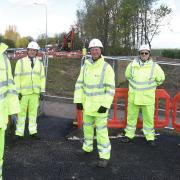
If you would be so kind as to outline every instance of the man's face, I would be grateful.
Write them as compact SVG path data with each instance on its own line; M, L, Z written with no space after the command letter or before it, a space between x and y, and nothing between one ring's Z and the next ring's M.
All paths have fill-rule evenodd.
M32 58L36 57L38 52L37 50L33 49L28 49L28 51L27 52L29 57Z
M101 49L98 47L94 47L90 49L90 52L94 60L97 60L101 55Z
M141 50L143 51L140 51L140 56L141 60L145 62L146 61L148 60L150 55L149 51L145 50Z

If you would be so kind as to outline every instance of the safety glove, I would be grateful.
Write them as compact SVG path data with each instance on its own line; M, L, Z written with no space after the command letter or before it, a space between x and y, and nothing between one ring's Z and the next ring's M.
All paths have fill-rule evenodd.
M76 106L78 110L83 110L83 106L82 103L77 103Z
M40 93L40 100L43 101L45 97L45 93Z
M98 108L98 113L106 113L107 109L106 107L100 106L99 110Z
M22 94L20 92L18 95L19 100L23 99L22 98Z
M14 126L17 124L17 114L12 114L10 117L11 121Z

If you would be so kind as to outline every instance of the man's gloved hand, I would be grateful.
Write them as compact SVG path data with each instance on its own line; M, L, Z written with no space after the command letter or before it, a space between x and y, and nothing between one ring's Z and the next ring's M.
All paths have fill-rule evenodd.
M22 98L22 94L20 92L18 95L19 100L23 99Z
M82 103L77 103L76 106L78 110L83 110L83 106Z
M43 101L45 97L45 93L40 93L40 100Z
M100 106L99 110L98 108L98 113L106 113L107 109L106 107Z
M12 114L10 117L11 121L14 126L17 124L17 114Z

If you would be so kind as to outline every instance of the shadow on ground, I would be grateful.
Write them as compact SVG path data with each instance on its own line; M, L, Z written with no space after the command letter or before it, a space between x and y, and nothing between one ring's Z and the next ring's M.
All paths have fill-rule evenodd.
M135 142L131 144L124 144L120 142L120 138L111 139L112 149L111 161L109 167L105 169L100 169L96 167L96 162L98 158L96 147L94 152L87 157L84 157L78 153L82 145L82 135L81 131L74 127L71 119L58 118L47 116L38 118L38 127L41 138L40 140L31 140L27 133L25 139L15 143L12 140L12 136L8 135L6 137L5 157L4 168L4 180L81 180L140 180L180 180L180 146L177 145L180 143L180 136L164 132L157 138L158 147L154 148L148 147L143 137L136 138ZM120 130L110 130L110 135L117 135Z

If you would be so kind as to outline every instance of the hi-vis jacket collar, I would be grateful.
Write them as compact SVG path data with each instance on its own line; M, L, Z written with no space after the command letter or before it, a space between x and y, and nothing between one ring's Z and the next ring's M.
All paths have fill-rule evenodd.
M154 60L150 59L143 63L144 62L141 62L140 58L137 58L133 60L132 65L133 66L142 66L142 64L145 65L150 65L154 62L152 61Z
M91 57L89 58L85 61L86 65L92 65L97 66L103 62L104 60L104 58L101 54L101 58L100 58L94 62L92 58Z
M6 44L2 43L0 43L0 54L3 54L6 50L8 47Z

